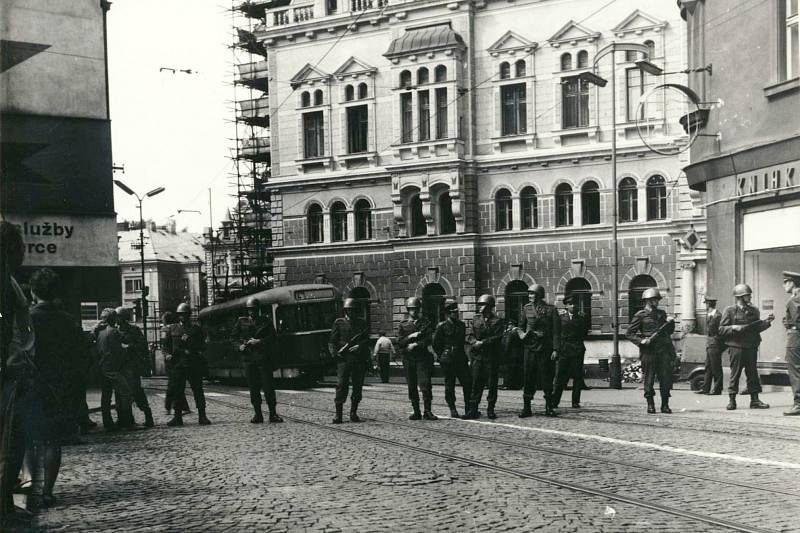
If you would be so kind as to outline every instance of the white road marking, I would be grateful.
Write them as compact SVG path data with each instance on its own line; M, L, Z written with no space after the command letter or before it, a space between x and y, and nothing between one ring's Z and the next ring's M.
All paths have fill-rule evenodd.
M302 390L292 390L278 389L277 392L288 394L306 394L307 392L308 391Z
M226 393L210 392L205 392L206 397L207 396L214 397L230 397L231 395Z
M631 441L610 437L572 432L536 427L522 426L514 424L481 421L477 420L464 420L454 419L462 422L504 427L513 429L591 440L612 444L651 449L686 455L745 463L757 464L792 469L800 469L800 464L788 462L742 456L730 454L688 449L684 448L639 441Z

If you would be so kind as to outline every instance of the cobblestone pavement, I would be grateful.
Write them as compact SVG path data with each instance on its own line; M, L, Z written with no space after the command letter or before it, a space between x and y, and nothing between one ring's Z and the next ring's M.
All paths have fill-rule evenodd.
M675 415L645 415L641 390L594 390L583 393L583 409L561 408L561 418L516 418L521 403L519 391L501 391L497 420L411 422L403 384L366 386L361 414L369 420L362 424L330 425L333 396L331 387L279 392L280 412L288 417L285 424L249 425L249 401L242 387L209 386L209 414L215 425L200 428L191 414L183 428L165 428L166 416L157 409L157 428L110 435L92 434L87 445L65 447L64 466L56 489L59 505L37 514L32 531L544 531L731 531L728 527L641 506L640 502L736 522L745 530L797 531L796 518L800 513L800 422L779 416L787 396L771 392L763 397L777 406L767 411L725 411L722 397L702 397L678 391L672 401ZM443 387L435 387L435 410L444 415ZM150 394L157 397L164 382L152 380ZM571 490L547 480L575 485Z

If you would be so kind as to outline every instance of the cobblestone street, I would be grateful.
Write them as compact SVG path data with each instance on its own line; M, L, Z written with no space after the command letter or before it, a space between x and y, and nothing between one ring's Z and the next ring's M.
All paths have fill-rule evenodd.
M800 437L795 420L780 416L789 396L782 392L762 395L774 407L767 411L724 411L725 396L699 397L688 391L675 391L673 416L645 415L641 391L596 389L584 393L582 410L562 408L560 418L535 417L522 420L515 415L521 403L519 391L501 391L497 420L408 422L409 406L403 384L374 384L364 389L363 423L331 426L333 387L279 391L278 400L285 424L251 425L248 395L244 388L215 385L208 387L210 427L198 427L192 414L183 428L165 428L166 416L159 407L156 428L111 435L90 434L87 444L65 448L64 465L56 490L59 505L38 513L33 523L35 531L665 531L797 531ZM148 389L153 405L162 404L164 381L151 380ZM435 409L444 415L443 387L434 387Z

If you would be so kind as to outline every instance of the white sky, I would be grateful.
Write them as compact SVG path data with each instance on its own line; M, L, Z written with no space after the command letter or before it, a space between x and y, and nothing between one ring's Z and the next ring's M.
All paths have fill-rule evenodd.
M228 176L234 165L228 158L235 134L233 122L233 57L228 45L231 41L231 19L227 0L115 0L108 15L108 44L113 154L114 165L125 164L125 173L115 172L115 176L141 195L159 186L165 186L167 191L144 201L144 217L163 222L174 213L179 228L186 227L196 232L209 225L208 188L212 188L214 226L218 223L227 208L233 205ZM136 199L115 188L115 207L119 218L139 219ZM159 72L160 67L191 69L199 74ZM176 214L179 209L199 210L203 214L191 213Z

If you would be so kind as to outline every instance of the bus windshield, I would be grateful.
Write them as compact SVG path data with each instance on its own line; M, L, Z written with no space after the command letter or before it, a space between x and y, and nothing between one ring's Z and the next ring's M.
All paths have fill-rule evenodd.
M325 329L330 329L336 317L336 305L334 301L326 301L328 302L311 303L281 306L277 308L278 328L278 333L287 333L309 331Z

